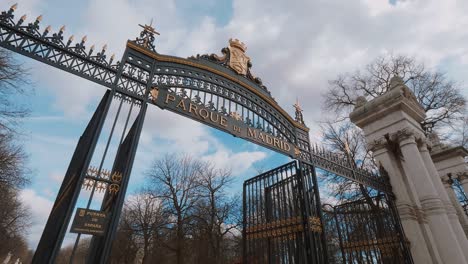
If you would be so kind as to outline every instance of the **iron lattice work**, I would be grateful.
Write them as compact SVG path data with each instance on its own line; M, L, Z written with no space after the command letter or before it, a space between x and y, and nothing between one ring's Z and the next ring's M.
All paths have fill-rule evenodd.
M53 34L50 27L40 30L41 17L27 24L25 15L18 20L13 19L16 5L0 14L0 46L104 86L115 91L115 95L125 100L140 103L154 103L154 97L147 93L147 87L169 86L174 91L221 114L242 120L246 125L263 131L268 134L287 141L297 147L297 154L293 157L389 194L391 189L388 180L368 171L353 168L341 157L320 149L311 147L309 139L309 129L304 125L302 117L297 121L278 105L261 79L252 75L250 58L243 56L243 60L248 59L247 68L241 69L232 66L231 54L236 52L231 46L222 50L224 56L210 55L199 55L186 59L157 53L154 44L155 34L159 34L150 26L144 26L140 36L128 43L122 59L116 62L113 55L108 57L105 46L97 51L94 46L86 48L86 37L75 43L73 36L64 41L64 26ZM229 42L245 51L245 45L236 39ZM239 70L245 71L239 75Z
M409 243L404 235L399 219L398 215L392 201L384 195L380 195L375 197L345 203L337 206L323 205L323 220L326 224L325 229L327 236L327 243L328 255L330 263L386 263L398 264L403 263L413 263L409 248Z
M244 182L243 195L243 211L244 215L243 228L243 263L326 263L326 251L323 246L324 239L320 214L320 206L315 174L312 167L301 162L294 161L259 175Z

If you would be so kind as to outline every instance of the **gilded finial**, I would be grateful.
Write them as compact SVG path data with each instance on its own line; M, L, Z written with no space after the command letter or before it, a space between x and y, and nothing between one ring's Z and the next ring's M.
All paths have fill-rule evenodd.
M296 110L297 111L303 112L301 111L303 111L301 107L300 106L299 101L297 96L296 101L297 102L293 105Z
M51 30L51 26L50 25L46 27L45 31L50 32Z
M65 26L64 24L60 29L59 31L62 32L64 32L66 27Z
M25 21L27 17L26 13L25 15L23 15L20 19L20 20Z
M41 22L43 17L41 16L43 15L41 15L37 17L36 20L37 22Z
M105 44L102 49L103 51L107 50L107 44Z
M18 6L18 4L17 3L13 4L10 8L12 10L16 10Z
M87 40L87 36L86 35L82 38L82 42L86 42Z
M74 39L74 35L71 35L69 38L69 42L72 42Z
M300 106L298 98L296 98L296 102L293 106L295 109L295 120L300 123L303 124L305 124L303 118L303 111L301 107Z

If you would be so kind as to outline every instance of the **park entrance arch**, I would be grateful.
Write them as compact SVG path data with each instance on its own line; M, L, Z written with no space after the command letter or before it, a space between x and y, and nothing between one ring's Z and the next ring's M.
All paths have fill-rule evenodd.
M237 39L231 39L228 46L222 49L222 54L201 55L185 58L159 54L154 47L155 36L160 34L151 26L144 25L140 34L136 39L128 41L121 60L117 61L106 53L106 46L99 50L92 46L87 48L86 37L74 43L73 37L64 40L64 27L53 33L49 27L40 29L41 16L27 24L25 16L15 20L15 5L0 14L0 46L33 59L88 80L107 88L103 97L78 143L49 217L32 263L53 263L60 248L82 187L92 189L87 208L79 208L77 215L81 217L93 217L104 224L95 230L75 229L79 233L93 234L88 263L107 263L120 215L148 105L155 105L291 157L295 161L247 181L244 185L244 242L244 260L248 263L258 263L251 258L259 258L277 263L327 263L324 226L315 171L318 167L391 195L391 187L386 178L351 165L347 160L310 144L309 130L305 124L300 106L295 104L295 118L291 117L275 100L260 78L254 76L251 70L252 64L246 53L246 45ZM96 157L95 149L106 119L111 121L111 128L102 157ZM116 138L118 143L118 150L112 158L113 164L109 171L103 168L110 142ZM105 192L100 210L91 210L90 205L95 191ZM248 255L263 243L270 245L261 255ZM117 104L117 113L109 113L110 104ZM284 232L289 239L287 243L277 237ZM115 126L119 117L125 120L123 127ZM90 160L98 160L98 164L92 168ZM122 111L124 104L128 106L129 112ZM290 233L290 228L296 228L297 232ZM290 174L281 174L289 170Z

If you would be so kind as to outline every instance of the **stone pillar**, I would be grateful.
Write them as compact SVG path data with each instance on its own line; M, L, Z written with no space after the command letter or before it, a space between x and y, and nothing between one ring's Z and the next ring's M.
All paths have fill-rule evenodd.
M424 153L424 147L418 148L418 142L426 139L420 124L425 118L425 112L412 93L398 76L391 79L390 89L386 93L368 102L362 97L357 100L356 108L350 115L351 121L363 129L367 142L373 146L378 142L386 141L385 150L378 151L374 147L375 157L384 167L388 172L398 207L405 233L410 241L412 253L415 263L468 263L458 237L454 230L440 193L442 189L449 200L442 185L437 187L434 183L434 170L426 167L427 157Z
M438 175L445 186L450 200L457 213L459 221L466 234L464 235L468 236L468 218L462 208L460 202L457 197L456 198L452 185L451 187L452 182L449 178L449 174L453 179L458 178L461 184L464 183L465 193L468 194L468 179L466 179L466 175L468 175L468 170L465 161L465 157L468 156L468 151L462 147L453 147L442 144L435 133L430 135L430 137L432 146L430 154Z
M468 241L466 236L465 231L461 223L464 218L460 219L454 206L452 202L449 197L449 195L444 187L441 179L430 155L427 146L428 141L423 139L420 143L419 148L420 151L427 169L429 173L433 184L444 206L450 222L452 229L457 237L457 241L461 248L464 253L466 259L468 260Z
M405 233L410 243L410 249L415 263L443 263L438 253L434 239L428 225L428 223L415 192L413 183L406 178L399 163L389 151L385 143L385 139L381 139L380 141L376 141L371 147L375 159L379 161L381 165L385 168L388 174L394 176L389 179L392 186L393 192L397 198L395 203Z
M400 139L400 147L403 158L402 163L404 169L407 175L411 177L417 189L415 189L423 210L428 220L428 223L433 235L436 239L435 241L441 257L444 262L449 263L467 263L462 248L458 242L458 238L453 229L443 202L432 181L429 173L418 149L415 136L411 133L404 133L397 135Z

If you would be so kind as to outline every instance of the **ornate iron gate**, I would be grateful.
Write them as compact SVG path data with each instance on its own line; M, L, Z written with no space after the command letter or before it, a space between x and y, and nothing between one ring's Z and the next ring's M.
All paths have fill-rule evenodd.
M326 251L322 243L324 239L320 214L321 210L315 172L313 167L302 162L294 161L259 175L244 182L243 193L243 211L244 215L243 228L243 263L326 263Z
M60 248L82 186L87 178L87 173L98 140L111 103L118 102L119 106L96 175L101 175L109 141L122 132L117 155L113 156L114 165L111 175L120 175L119 184L99 178L93 179L110 186L119 185L120 190L115 197L106 196L100 211L109 213L111 217L104 236L94 238L88 263L106 263L114 237L134 159L147 107L151 104L176 113L299 160L285 165L246 181L244 185L244 263L326 263L327 258L320 202L314 167L321 168L387 194L391 194L391 185L385 177L378 177L374 172L356 168L340 156L310 144L309 129L304 122L301 108L297 105L294 119L276 102L263 82L251 72L252 63L246 53L246 45L236 39L229 40L229 47L222 49L223 56L205 54L187 58L158 54L153 43L158 34L152 26L145 25L138 38L127 42L122 58L118 61L112 56L108 57L105 46L100 50L86 47L86 37L75 43L72 36L64 41L64 26L56 32L51 32L51 27L42 28L40 15L35 21L26 22L26 16L15 19L16 4L8 10L0 13L0 46L10 50L98 84L109 89L80 140L35 254L34 263L53 263ZM113 132L123 102L131 103L127 124L134 105L139 114L127 134L127 125L122 130ZM94 195L91 195L87 206L88 210Z
M408 241L405 237L392 199L384 195L379 195L374 197L362 199L334 206L328 204L323 206L323 218L327 235L327 245L329 261L333 263L413 263L409 249Z

